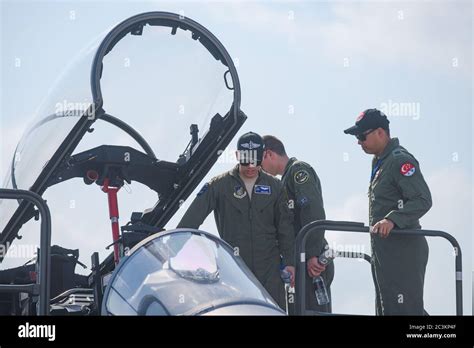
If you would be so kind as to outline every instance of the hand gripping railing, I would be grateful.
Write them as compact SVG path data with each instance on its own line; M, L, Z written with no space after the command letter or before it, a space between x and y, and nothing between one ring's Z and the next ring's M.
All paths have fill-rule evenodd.
M295 285L296 296L295 300L296 314L299 315L313 314L317 312L306 310L305 285L306 259L305 252L306 242L309 234L319 230L328 231L370 233L369 227L364 225L364 223L354 222L338 221L318 220L305 225L299 232L296 238L295 245L296 287ZM441 237L446 239L453 245L455 252L455 274L456 296L456 315L461 316L463 312L462 287L462 256L461 249L456 239L448 233L442 231L417 229L411 230L401 230L395 229L390 232L392 234L402 234L414 236L416 235L421 236ZM370 256L363 254L364 259L370 262Z
M36 284L16 285L0 285L0 292L28 292L37 295L39 291L39 298L37 306L37 313L40 315L49 315L50 297L50 282L51 276L50 272L51 232L51 217L49 209L45 201L37 194L31 191L26 190L8 189L0 189L0 199L23 199L32 203L38 208L41 220L41 228L39 260L39 273Z

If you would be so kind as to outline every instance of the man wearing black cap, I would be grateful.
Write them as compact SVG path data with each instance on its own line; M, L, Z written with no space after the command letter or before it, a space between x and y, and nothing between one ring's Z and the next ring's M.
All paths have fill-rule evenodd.
M220 237L232 245L258 279L274 299L280 307L285 308L285 299L284 284L280 277L280 254L287 269L292 275L291 283L294 284L294 234L291 222L291 212L288 207L280 181L262 171L260 167L263 155L264 145L262 138L256 133L250 132L241 136L238 141L238 148L236 155L239 162L232 170L214 178L201 189L177 227L198 228L213 210Z
M376 292L376 315L424 315L423 289L426 266L428 258L428 245L424 236L409 236L390 233L393 228L402 229L421 229L419 220L432 206L431 194L420 170L419 163L406 149L400 146L398 138L390 138L389 121L383 113L376 109L368 109L361 113L357 119L355 126L346 129L343 133L355 135L364 152L374 155L369 188L369 225L371 226L372 270Z
M289 207L293 212L294 219L293 222L295 237L303 226L313 221L326 219L324 208L321 185L319 178L314 169L307 163L299 160L294 157L289 158L286 152L284 144L277 137L270 135L263 136L265 147L264 157L262 163L262 168L269 173L273 175L282 175L281 180L287 194ZM308 236L305 253L307 270L305 295L308 308L320 312L331 312L331 305L318 305L315 294L312 282L312 278L322 275L330 298L330 286L334 277L334 263L330 263L327 268L318 262L318 257L328 248L328 244L324 237L324 231L319 231ZM290 312L295 309L289 306Z

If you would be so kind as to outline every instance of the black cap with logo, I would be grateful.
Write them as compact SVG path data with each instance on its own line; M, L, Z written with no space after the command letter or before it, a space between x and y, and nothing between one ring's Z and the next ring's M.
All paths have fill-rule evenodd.
M252 165L260 166L263 158L264 146L263 140L261 136L253 132L249 132L242 135L237 142L238 158L240 164L245 165L254 164Z
M356 121L355 125L343 131L345 134L358 135L363 133L369 130L373 130L379 128L389 130L389 121L384 113L374 108L375 109L368 109L361 113L358 117Z

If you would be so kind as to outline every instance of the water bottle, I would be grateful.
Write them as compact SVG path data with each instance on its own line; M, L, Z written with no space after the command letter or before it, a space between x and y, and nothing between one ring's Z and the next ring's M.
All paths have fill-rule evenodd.
M332 249L327 249L318 257L318 261L321 265L326 266L334 260L334 259L337 255L337 251L336 251Z
M321 275L320 276L314 277L312 281L317 301L319 305L325 305L330 302L329 297L326 286L324 280ZM337 252L331 249L326 249L318 258L318 262L322 265L326 266L331 263L336 256L337 256Z
M290 284L291 280L291 273L285 269L281 269L280 272L280 276L282 280L285 284Z
M290 287L291 279L291 273L285 269L285 267L281 262L280 269L280 276L284 284L285 294L285 308L287 315L289 312L289 294L291 286Z
M325 284L324 280L321 276L313 277L313 281L312 281L316 297L316 299L319 305L325 305L329 303L329 296Z

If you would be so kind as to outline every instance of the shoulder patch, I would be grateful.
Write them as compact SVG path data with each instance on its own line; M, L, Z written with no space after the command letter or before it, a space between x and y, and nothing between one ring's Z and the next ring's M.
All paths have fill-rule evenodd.
M239 199L240 199L244 198L247 194L247 192L245 188L239 185L234 187L234 191L233 196Z
M209 183L207 183L204 185L203 186L197 194L197 196L201 196L203 194L207 191L209 187Z
M305 207L309 202L309 199L306 197L302 197L297 201L297 205L301 208Z
M402 164L400 168L400 173L404 176L409 177L415 174L416 169L414 165L413 164L409 162L406 162Z
M303 184L308 181L309 177L309 173L305 170L298 170L294 175L294 179L295 183L299 184Z

